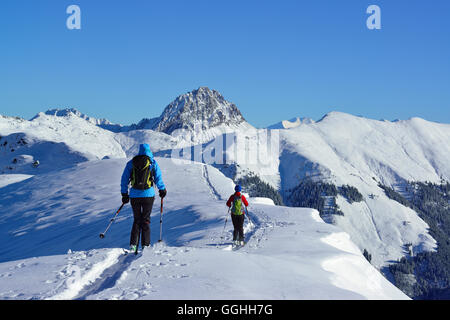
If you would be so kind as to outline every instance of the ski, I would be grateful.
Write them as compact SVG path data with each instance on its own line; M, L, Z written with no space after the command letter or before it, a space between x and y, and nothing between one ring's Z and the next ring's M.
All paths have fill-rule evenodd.
M240 249L246 245L246 242L243 242L243 244L234 244L233 242L232 246L232 250L235 251L236 251Z
M133 250L122 248L124 255L132 254L137 255L142 255L144 251L145 250L149 250L150 246L145 246L139 250L138 249L134 250Z
M141 251L135 250L137 251L127 249L123 249L123 251L124 255L133 254L137 256L137 255L142 254L142 249Z

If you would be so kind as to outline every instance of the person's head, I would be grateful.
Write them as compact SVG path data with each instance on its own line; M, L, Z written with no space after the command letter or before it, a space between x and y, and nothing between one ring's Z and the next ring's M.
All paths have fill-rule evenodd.
M241 192L242 190L241 186L240 185L236 185L235 188L235 192Z
M145 144L140 144L139 149L138 155L146 155L153 159L153 155L151 151L150 146L148 144L144 143Z

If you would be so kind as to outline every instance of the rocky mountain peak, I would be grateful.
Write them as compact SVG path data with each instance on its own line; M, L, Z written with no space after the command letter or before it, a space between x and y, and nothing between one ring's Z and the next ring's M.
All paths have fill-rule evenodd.
M183 129L192 130L196 127L205 130L222 125L234 126L246 122L236 105L226 100L218 91L209 89L208 87L200 87L200 88L179 96L165 108L161 115L154 124L154 130L164 132L169 134L178 129Z

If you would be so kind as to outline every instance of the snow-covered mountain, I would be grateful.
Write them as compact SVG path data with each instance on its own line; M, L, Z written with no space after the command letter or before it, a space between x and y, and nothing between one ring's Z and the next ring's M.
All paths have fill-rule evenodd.
M200 87L200 88L179 96L167 106L159 117L151 118L145 118L136 124L125 126L119 128L111 126L102 126L105 128L117 132L122 132L140 130L151 130L167 134L176 138L179 142L179 146L184 145L184 140L188 143L205 143L226 132L245 131L253 128L244 118L236 105L226 100L218 91L209 89L208 87Z
M310 124L315 122L313 119L305 117L305 118L296 117L289 120L284 120L268 127L266 128L271 129L288 129L297 127L301 125L302 124Z
M363 201L350 203L342 196L336 197L336 203L344 214L330 216L331 221L350 234L353 240L362 250L367 249L373 256L372 262L379 267L404 256L404 245L408 243L412 244L416 252L435 249L435 243L428 230L428 225L421 220L416 212L388 198L379 184L399 189L409 181L426 181L438 183L442 180L450 181L450 163L448 159L450 152L450 125L431 122L418 118L393 122L372 120L343 113L333 112L325 116L321 121L281 132L280 164L279 168L280 182L280 189L285 199L289 199L291 190L305 179L328 182L338 186L349 185L355 187L363 195Z
M149 130L172 136L177 142L179 147L194 143L205 143L224 133L231 132L252 130L255 128L246 121L236 105L226 100L218 91L209 89L208 87L201 87L190 92L180 95L165 108L159 117L149 118L145 118L141 120L136 124L127 125L121 124L114 124L105 119L96 119L88 116L77 110L72 108L60 109L52 109L45 112L45 115L49 115L67 118L68 116L81 118L104 129L117 133L127 133L142 130Z
M76 109L74 108L67 108L63 109L55 108L56 109L51 109L47 110L44 114L49 115L51 115L59 117L67 117L73 115L81 118L93 124L101 126L104 125L114 125L107 119L98 119L94 118L82 113ZM35 118L39 117L39 115L36 115L35 117L31 119L31 121Z
M198 129L202 131L221 126L237 127L246 122L240 111L233 103L226 101L224 97L217 91L204 87L200 88L191 92L182 95L177 98L165 108L163 112L154 125L152 129L170 134L179 129L183 129L191 131Z
M404 298L376 271L405 256L406 243L416 252L436 250L436 241L430 234L429 227L414 210L389 198L381 186L387 186L405 194L406 181L450 181L450 125L431 122L418 118L393 122L373 120L333 111L316 122L299 118L263 129L256 129L247 122L235 105L227 101L216 91L202 87L177 98L165 108L160 117L143 120L136 125L126 126L92 118L74 109L52 110L37 115L29 121L19 118L0 116L0 262L0 280L3 290L0 297L15 298L36 296L40 298L134 298L127 276L143 270L131 261L122 259L116 248L126 246L131 219L130 208L126 209L113 227L117 235L98 243L98 234L120 201L119 179L126 160L135 154L140 143L149 143L155 155L168 158L186 152L194 162L160 158L168 189L165 246L144 255L140 264L152 267L153 260L168 255L167 264L174 278L186 276L187 285L199 280L193 296L203 298L202 291L208 283L221 283L218 278L196 263L212 256L225 267L225 259L235 259L220 243L224 221L223 202L232 191L233 181L255 176L281 195L286 205L297 207L302 182L327 183L339 188L349 186L362 196L359 201L351 201L343 195L317 194L325 203L320 218L316 210L266 205L273 201L250 197L251 215L256 224L247 226L251 241L245 252L251 257L246 267L250 268L264 260L268 267L259 271L265 279L275 273L275 266L286 263L282 273L265 284L287 283L287 274L296 273L298 282L314 286L320 283L326 290L309 290L312 298ZM61 262L80 269L80 278L72 288L69 269L48 280L45 291L37 292L33 284L44 280L39 276L30 277L30 286L14 288L13 276L26 276L49 265L49 270L62 270ZM259 282L249 282L236 292L238 297L307 298L294 284L278 286L270 293L258 290ZM149 284L161 285L156 279L144 277L142 285L148 293L138 297L153 298ZM361 256L363 249L371 253L373 269ZM309 244L310 248L292 247L287 239ZM162 294L166 298L184 298L169 289ZM369 275L374 281L359 286L355 281ZM216 284L215 298L221 298L226 288ZM51 254L57 256L36 260L29 258ZM180 273L176 268L180 265L193 266ZM159 233L159 225L153 224L153 234ZM62 256L69 248L77 253ZM170 255L177 255L177 262L170 261ZM15 259L27 259L20 262L5 262ZM9 271L15 264L22 267ZM323 220L332 224L316 224ZM274 249L285 248L281 254ZM46 271L41 277L50 277Z
M115 124L108 120L104 118L98 119L85 114L74 108L54 108L48 110L44 112L39 113L30 120L31 122L36 118L42 117L43 113L45 115L59 117L63 118L76 117L83 119L94 125L98 126L109 131L116 132L121 132L125 131L134 130L131 126L125 126L121 124Z
M392 186L402 181L409 180L438 182L443 178L450 181L450 165L447 160L450 150L450 125L432 122L417 118L393 122L373 120L339 112L331 112L316 123L304 125L294 129L281 131L286 151L291 151L304 157L311 162L319 165L315 172L304 170L297 172L297 177L302 178L307 174L316 174L334 180L339 184L345 181L338 181L345 175L356 176L359 180L365 177L374 178L384 184ZM284 190L293 187L297 181L285 181Z
M0 117L0 173L33 174L64 168L83 161L107 158L124 158L125 154L120 144L115 140L114 133L103 129L90 121L72 112L64 114L52 115L41 112L29 121L20 118ZM33 162L40 165L33 166Z
M311 180L317 183L325 182L330 183L339 188L347 185L355 188L362 196L362 201L350 203L344 196L329 197L323 196L329 209L339 208L343 215L323 213L323 217L326 221L337 225L350 234L353 240L363 252L365 248L372 256L372 263L380 268L405 256L405 244L411 244L414 252L433 251L436 247L436 242L430 234L428 225L410 208L388 198L380 184L401 191L407 181L427 181L437 183L443 180L450 181L450 164L447 160L450 153L450 125L431 122L418 118L394 122L373 120L338 112L331 112L317 122L304 123L296 128L273 130L255 129L236 133L244 143L237 146L228 142L236 137L230 137L225 134L218 137L219 143L200 144L194 148L203 153L196 158L202 161L214 159L210 146L227 145L225 149L227 164L217 166L228 176L238 180L254 174L280 192L286 204L296 206L298 202L293 191L302 181ZM279 142L273 145L270 137L274 137Z

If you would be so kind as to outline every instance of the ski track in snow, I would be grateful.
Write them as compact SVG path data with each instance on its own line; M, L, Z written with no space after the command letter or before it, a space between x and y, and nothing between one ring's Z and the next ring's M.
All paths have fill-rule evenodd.
M214 196L216 200L221 200L222 198L221 196L212 183L209 177L209 173L208 170L207 165L203 165L202 168L202 174L206 183L208 187L211 191L212 195Z
M168 246L164 243L157 243L137 256L133 254L125 255L123 249L118 248L76 252L66 254L67 265L60 269L51 294L36 296L37 299L61 300L124 300L181 298L206 299L216 292L219 298L227 296L230 285L234 286L240 283L227 284L227 277L211 278L215 268L219 267L215 259L220 258L221 263L228 261L243 261L245 266L254 266L256 274L249 278L262 276L261 271L267 268L281 270L282 274L292 272L292 261L286 259L277 252L274 256L266 256L261 250L265 251L270 243L269 253L273 251L273 235L290 237L294 234L303 233L296 222L272 217L265 207L257 206L249 213L252 221L246 220L245 229L247 245L237 251L229 251L227 243L223 249L218 243L215 249L207 244L194 247L184 246ZM348 234L325 232L321 240L345 254L332 255L321 263L323 269L330 272L331 281L351 298L365 298L355 293L365 291L368 285L372 290L371 295L375 298L385 299L381 276L369 264L365 265L358 249L350 242ZM270 271L268 284L259 281L242 284L243 288L234 289L243 298L248 297L248 285L254 286L253 291L261 285L261 292L250 291L258 297L273 296L267 288L273 285L270 281L287 281ZM294 283L299 280L293 274L289 290L277 288L277 297L289 298L293 297ZM351 267L355 273L365 269L363 274L354 279L346 272L346 266ZM231 236L232 226L226 229L228 241ZM26 266L24 262L16 265L15 270ZM215 238L219 238L219 229L215 229ZM313 219L317 223L322 223L327 231L328 225ZM193 290L192 297L188 291ZM364 279L362 284L357 281ZM312 219L315 213L311 212ZM266 262L270 263L264 268Z
M133 300L141 299L147 296L154 295L154 298L158 298L158 294L160 290L160 280L164 281L190 278L189 272L182 272L190 263L183 261L187 258L182 256L183 262L179 261L178 255L188 254L195 248L179 247L169 247L163 244L157 244L137 256L131 255L125 255L124 261L120 261L121 266L116 266L113 271L118 270L94 287L95 290L87 290L83 297L85 299ZM125 282L133 284L125 286ZM153 278L158 284L152 283Z
M83 290L86 286L90 286L95 285L100 278L102 282L105 281L102 276L104 272L111 268L118 263L120 257L123 251L120 249L111 249L104 260L95 264L83 275L80 274L81 270L76 264L68 266L68 269L72 271L70 276L65 280L66 289L62 292L54 296L49 298L49 300L64 300L75 299Z
M124 252L117 260L114 264L104 269L96 280L84 286L77 294L73 299L76 300L84 300L88 297L99 293L105 290L114 286L120 278L124 275L131 264L133 260L137 258L134 254L129 254L125 255Z
M165 285L177 287L179 282L191 281L198 277L196 267L190 268L190 264L199 264L198 257L202 257L202 250L212 250L206 246L192 247L183 246L175 247L167 246L163 243L157 243L137 256L131 254L125 255L122 248L109 249L103 252L103 256L98 252L77 252L68 254L68 265L60 270L58 283L53 291L57 293L45 298L51 300L79 300L104 299L119 300L162 299L166 298ZM376 293L380 286L380 280L369 264L365 273L368 277L362 285L357 280L348 282L343 269L347 265L354 268L355 272L362 266L357 247L349 246L348 235L344 233L327 233L322 241L342 251L351 254L347 256L333 256L323 262L321 267L333 274L332 280L336 287L353 292L364 291L365 285L369 284L374 289L373 296L381 298L385 297ZM226 243L222 250L234 255L241 255L260 256L259 249L263 249L266 243L271 237L271 233L284 234L283 228L294 226L296 223L274 219L262 207L258 207L249 213L251 220L246 219L245 232L247 243L245 247L235 251L231 251L231 246ZM231 241L232 226L226 229L227 241Z
M136 256L132 254L125 255L122 249L110 249L105 259L92 265L88 263L88 267L84 270L77 264L89 257L83 252L73 258L70 265L65 268L61 274L67 275L60 284L58 289L62 292L48 298L50 300L80 300L93 299L134 300L153 295L157 298L158 286L151 283L151 279L164 279L171 280L192 278L193 274L189 274L189 270L182 270L190 264L188 253L195 250L201 250L203 247L170 247L158 243ZM269 216L262 211L258 211L257 215L249 212L251 221L246 218L244 229L247 243L243 248L236 250L236 254L250 253L264 246L264 242L268 240L268 235L276 227L285 227L282 222L271 222ZM232 246L227 244L231 241L232 229L227 229L227 238L223 251L230 251ZM124 281L135 282L132 287L120 286ZM142 277L145 281L140 281Z

